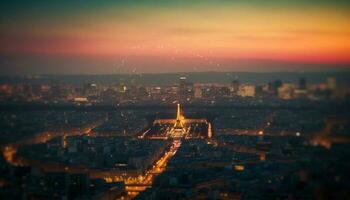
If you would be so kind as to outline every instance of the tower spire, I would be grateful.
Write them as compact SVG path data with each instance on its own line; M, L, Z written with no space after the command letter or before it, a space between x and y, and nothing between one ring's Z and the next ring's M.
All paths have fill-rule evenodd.
M180 120L181 119L181 115L180 112L181 114L180 109L180 105L178 102L177 107L177 113L176 120Z
M180 105L178 102L177 107L177 109L176 122L174 126L176 128L183 128L183 124L182 119L183 117L181 115Z

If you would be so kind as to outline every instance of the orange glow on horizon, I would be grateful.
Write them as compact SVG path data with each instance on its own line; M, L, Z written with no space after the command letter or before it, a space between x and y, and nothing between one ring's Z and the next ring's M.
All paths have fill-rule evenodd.
M147 8L134 8L127 10L121 10L113 7L99 12L95 12L80 16L71 21L29 25L15 25L2 34L0 52L4 54L14 54L19 53L44 55L65 55L102 57L115 56L130 56L159 57L172 59L183 58L189 58L208 59L213 58L236 59L262 59L317 63L350 63L350 14L330 9L306 9L294 10L271 8L260 9L244 6L228 7L218 6L214 8L206 7L177 9L173 8L160 8L156 10Z

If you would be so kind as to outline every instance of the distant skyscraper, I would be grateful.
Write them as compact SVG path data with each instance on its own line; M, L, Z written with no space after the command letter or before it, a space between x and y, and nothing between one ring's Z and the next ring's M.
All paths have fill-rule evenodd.
M179 81L180 87L185 87L187 83L187 78L184 76L183 76L179 78Z
M336 78L332 77L329 77L327 80L327 88L331 90L335 90L336 88Z
M202 88L198 87L195 87L194 93L194 97L197 98L202 98Z
M192 98L194 94L193 83L187 81L187 77L183 76L179 78L179 95L180 95L179 99L183 101L183 100L190 99Z
M237 95L237 93L239 89L239 82L236 78L235 80L233 80L230 87L230 91L232 95Z
M306 98L308 94L307 87L306 79L302 78L300 78L299 81L297 88L296 87L293 93L294 98Z
M307 86L306 79L302 78L298 80L300 81L299 82L298 89L302 90L306 90Z
M279 93L278 92L278 88L282 86L282 81L280 80L276 80L273 82L269 82L269 91L275 94Z

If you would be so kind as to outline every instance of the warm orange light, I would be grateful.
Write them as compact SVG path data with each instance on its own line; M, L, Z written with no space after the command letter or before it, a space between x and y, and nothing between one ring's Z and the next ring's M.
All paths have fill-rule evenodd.
M261 152L259 157L260 161L265 161L266 159L266 153L265 152Z
M244 171L245 168L244 165L235 165L234 168L236 171Z
M212 58L235 59L246 59L250 58L289 61L318 62L350 62L350 39L348 35L350 28L350 13L330 8L304 9L299 9L264 7L257 7L234 5L218 5L199 7L195 9L191 7L181 8L181 16L177 8L132 8L125 10L113 6L100 12L91 13L76 20L73 25L69 23L52 23L42 26L36 24L30 27L15 25L7 27L11 32L2 36L0 52L33 53L44 55L62 55L106 57L125 56L156 56L170 59L175 62L180 58L196 58L207 64L214 62ZM199 16L211 16L209 20ZM85 24L78 27L74 24ZM17 34L9 34L13 32Z

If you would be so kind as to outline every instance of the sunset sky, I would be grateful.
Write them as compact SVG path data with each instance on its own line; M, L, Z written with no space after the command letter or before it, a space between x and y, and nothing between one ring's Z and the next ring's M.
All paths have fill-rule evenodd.
M333 1L315 0L303 1L299 0L289 1L268 0L262 1L257 0L235 1L226 0L210 1L70 1L17 1L0 2L0 72L5 74L70 73L76 74L141 73L173 72L180 71L265 71L286 70L349 69L350 63L350 4L345 1Z

